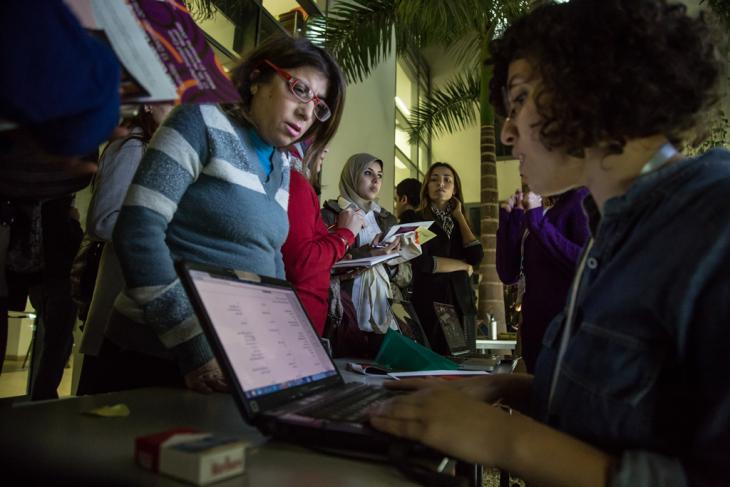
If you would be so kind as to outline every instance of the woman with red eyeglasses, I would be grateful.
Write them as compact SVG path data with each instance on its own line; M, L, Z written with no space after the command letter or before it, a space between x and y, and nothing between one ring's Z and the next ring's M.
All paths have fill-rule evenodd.
M305 40L278 37L268 41L249 54L231 74L243 101L235 105L182 105L172 112L150 143L125 200L112 237L127 286L116 300L96 367L104 368L94 375L104 379L88 390L95 393L149 386L180 386L207 393L228 388L176 275L172 262L181 259L226 268L239 269L270 277L285 278L281 247L289 230L287 213L289 196L290 166L287 147L303 138L313 142L307 156L318 159L339 125L345 94L345 83L339 67L329 53Z

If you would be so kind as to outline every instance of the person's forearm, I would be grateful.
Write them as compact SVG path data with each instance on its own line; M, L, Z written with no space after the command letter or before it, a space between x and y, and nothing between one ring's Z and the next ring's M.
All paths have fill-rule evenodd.
M530 393L534 376L530 374L502 374L506 377L510 378L502 389L503 396L502 397L504 403L524 414L528 412Z
M448 273L460 271L466 271L468 268L468 264L461 260L444 257L434 257L435 265L434 273Z
M603 486L608 484L611 469L616 459L590 445L522 415L515 413L502 423L503 434L498 437L504 440L498 454L496 465L522 478L530 485L553 486Z
M493 374L487 376L468 379L460 381L453 385L459 389L472 397L491 404L497 401L519 411L526 413L528 405L533 376L528 374Z

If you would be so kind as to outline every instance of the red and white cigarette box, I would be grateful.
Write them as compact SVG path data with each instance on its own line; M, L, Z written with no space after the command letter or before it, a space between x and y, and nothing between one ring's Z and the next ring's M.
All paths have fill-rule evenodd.
M245 443L239 439L205 433L189 428L178 428L135 439L135 460L141 467L198 485L203 485L232 477L243 473L245 469Z

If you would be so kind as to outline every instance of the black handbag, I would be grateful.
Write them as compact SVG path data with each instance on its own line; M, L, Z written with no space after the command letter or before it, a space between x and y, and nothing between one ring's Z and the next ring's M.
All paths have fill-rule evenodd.
M85 235L78 252L73 262L70 275L71 285L71 294L73 301L78 305L78 316L81 321L85 321L87 316L93 295L100 262L105 242L103 241L94 241L90 239Z

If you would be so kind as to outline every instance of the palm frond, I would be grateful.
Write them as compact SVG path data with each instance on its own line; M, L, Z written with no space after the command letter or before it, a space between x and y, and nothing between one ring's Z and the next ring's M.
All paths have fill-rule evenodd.
M475 30L468 32L460 38L451 43L447 48L447 55L451 58L455 60L456 65L467 69L471 69L478 64L479 60L483 34Z
M411 127L408 132L411 144L430 133L437 137L444 133L453 133L475 123L479 109L480 89L480 80L479 73L472 69L453 78L442 88L436 90L413 110L410 120Z
M500 36L505 29L515 20L528 12L535 7L542 3L540 0L504 0L493 3L491 12L493 21L486 31L490 28L495 36Z
M225 12L248 12L250 9L250 0L184 0L194 20L199 21L209 19L215 15L216 9Z
M485 0L343 0L330 10L327 18L310 18L307 24L307 38L326 47L338 59L349 80L361 81L368 76L374 67L392 52L393 31L395 34L395 50L399 54L433 44L447 47L477 29L477 18L483 16ZM465 47L463 58L469 57Z
M338 61L348 79L352 81L361 81L368 77L371 72L382 60L390 55L392 51L393 29L396 22L396 0L371 0L347 1L343 0L330 9L328 17L311 18L307 23L306 36L315 43L323 44Z
M730 28L730 3L725 0L700 0L700 5L707 3L712 9L723 21L728 28Z
M396 10L396 34L399 41L404 37L409 37L416 33L421 42L421 46L432 44L447 46L474 29L474 17L481 9L482 0L398 0Z

